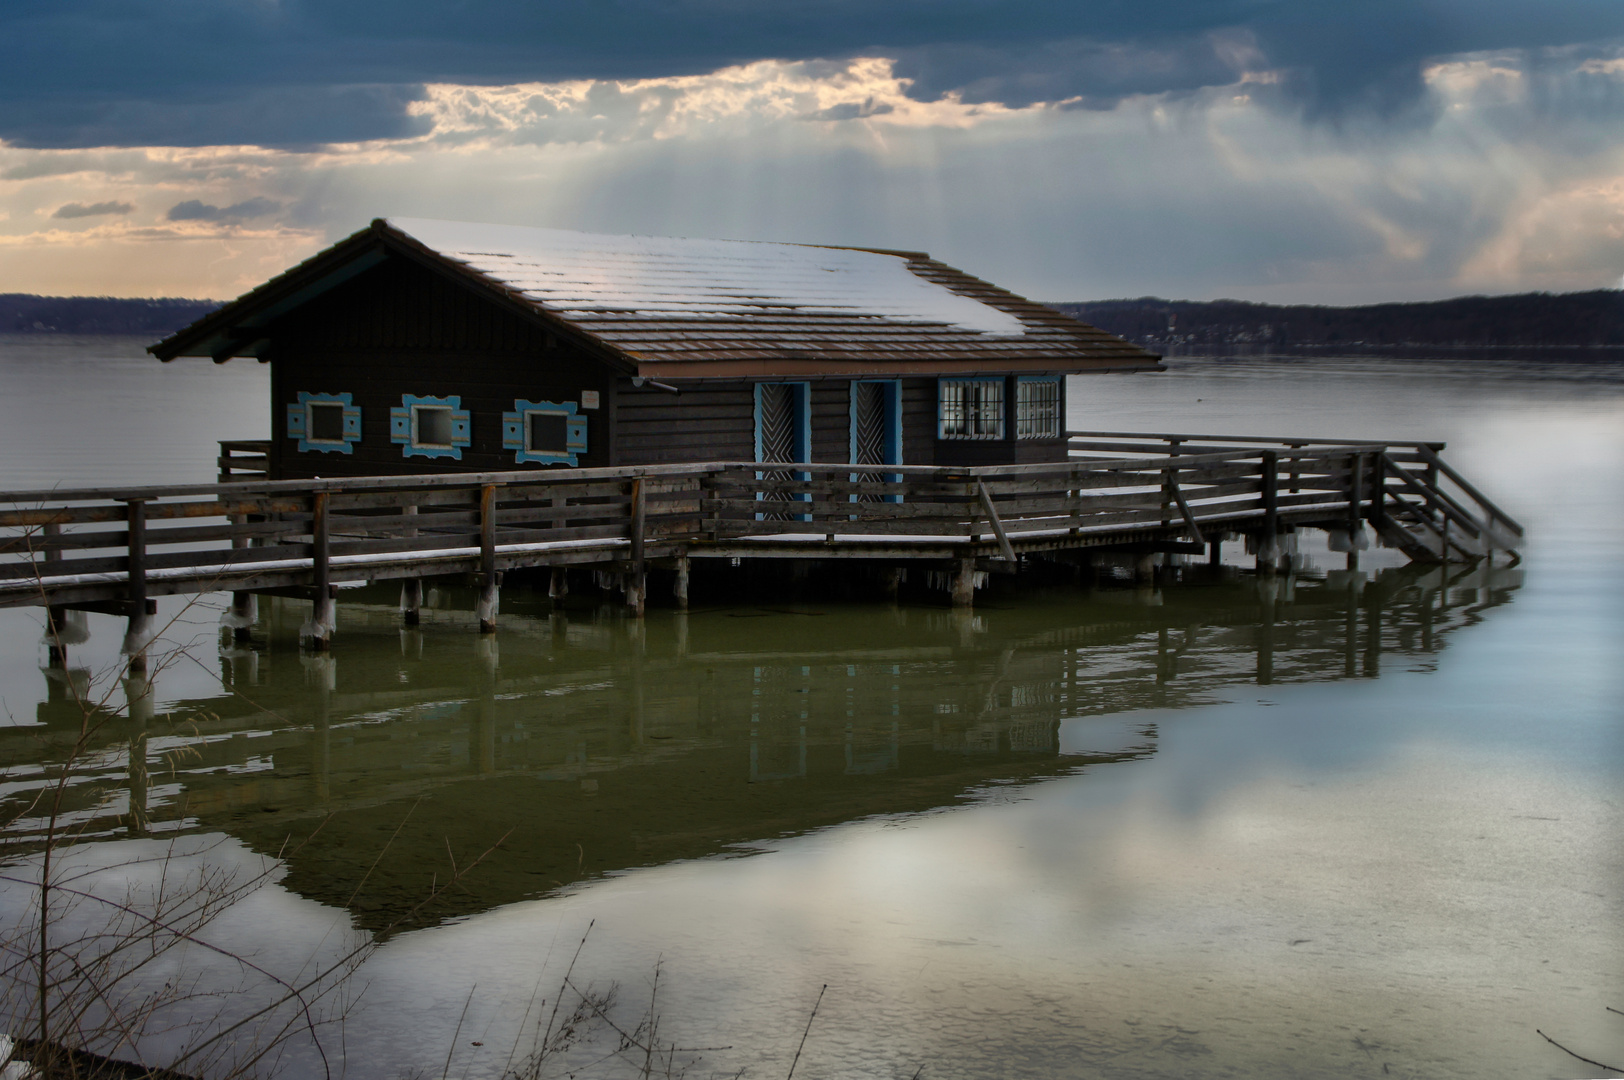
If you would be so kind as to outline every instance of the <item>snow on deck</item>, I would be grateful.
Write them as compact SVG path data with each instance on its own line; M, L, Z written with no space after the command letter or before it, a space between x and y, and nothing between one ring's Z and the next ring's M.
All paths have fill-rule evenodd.
M779 243L593 234L566 230L395 217L388 223L439 253L462 262L571 320L624 315L693 318L756 318L790 314L864 317L910 324L935 324L997 337L1022 337L1026 329L1017 317L914 275L903 257L854 250Z

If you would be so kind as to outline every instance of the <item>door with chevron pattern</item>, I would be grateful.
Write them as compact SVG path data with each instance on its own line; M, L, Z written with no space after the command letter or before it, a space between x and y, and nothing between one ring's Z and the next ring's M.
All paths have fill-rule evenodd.
M756 386L756 424L757 460L762 463L793 463L806 461L807 391L805 384L785 383L763 383ZM796 473L789 469L763 469L758 474L763 480L794 480ZM780 510L761 514L763 520L788 520L796 516Z
M853 464L862 465L897 464L900 460L900 418L897 407L898 385L892 381L853 381L851 391L851 459ZM853 474L853 479L859 481L885 481L889 474L877 471L864 471ZM884 497L877 495L862 495L858 501L878 501Z

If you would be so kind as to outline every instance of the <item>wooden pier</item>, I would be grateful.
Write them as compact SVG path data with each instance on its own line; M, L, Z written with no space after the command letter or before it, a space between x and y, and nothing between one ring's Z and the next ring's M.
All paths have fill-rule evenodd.
M1353 566L1370 530L1417 562L1470 562L1521 548L1524 529L1439 458L1442 444L1088 432L1070 434L1070 462L976 467L730 462L647 467L280 481L263 479L264 443L222 443L220 484L0 493L0 606L45 605L55 625L65 609L124 614L130 621L126 652L141 656L156 596L232 591L239 628L250 624L255 594L302 597L313 602L307 637L319 649L330 641L337 588L344 583L401 579L405 620L414 621L423 578L458 575L479 583L481 628L495 630L501 574L516 568L552 567L556 595L567 567L589 567L615 574L630 608L642 613L649 566L675 570L676 602L685 607L690 559L850 559L939 570L956 606L970 606L977 582L988 572L1013 571L1024 558L1067 558L1086 549L1217 555L1222 539L1244 535L1262 573L1274 572L1282 560L1282 538L1301 528L1325 528Z

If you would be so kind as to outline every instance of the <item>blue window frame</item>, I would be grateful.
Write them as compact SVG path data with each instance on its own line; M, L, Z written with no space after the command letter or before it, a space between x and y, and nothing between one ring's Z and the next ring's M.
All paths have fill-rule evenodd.
M580 414L576 402L535 402L516 398L513 411L503 413L503 448L515 452L516 461L524 463L561 464L577 467L580 455L588 451L588 418Z
M440 397L403 394L401 407L391 408L391 441L402 446L404 457L414 457L461 459L463 449L471 445L471 419L469 411L461 408L460 395Z
M1005 380L1001 378L941 378L938 383L938 438L945 439L1001 440L1005 438Z
M353 404L353 395L349 393L335 394L306 392L300 391L297 402L288 404L286 414L286 434L288 438L298 440L298 452L332 452L351 454L361 438L361 410Z

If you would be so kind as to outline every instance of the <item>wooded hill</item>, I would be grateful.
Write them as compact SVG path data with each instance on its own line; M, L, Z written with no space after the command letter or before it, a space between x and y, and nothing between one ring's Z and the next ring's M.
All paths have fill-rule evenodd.
M220 306L218 301L174 298L133 299L105 297L49 297L26 294L0 294L0 333L138 334L164 336L192 322Z
M1466 350L1624 347L1624 292L1612 289L1566 294L1534 293L1499 296L1472 296L1426 303L1391 303L1354 307L1280 306L1231 300L1200 302L1146 298L1051 304L1058 310L1159 352L1172 347L1182 352L1243 347L1249 352L1333 351Z
M1050 304L1054 308L1158 352L1237 350L1249 352L1396 352L1409 349L1454 350L1624 349L1624 293L1614 289L1565 294L1535 293L1490 297L1474 296L1424 303L1391 303L1353 307L1281 306L1232 300L1178 301L1152 297ZM219 307L218 301L175 298L48 297L26 294L0 294L0 333L115 333L165 336Z

